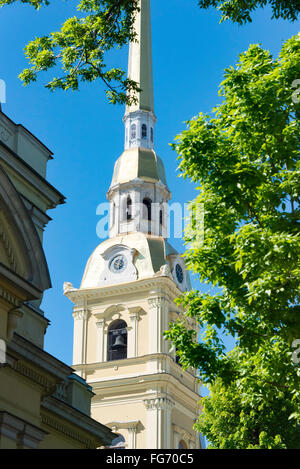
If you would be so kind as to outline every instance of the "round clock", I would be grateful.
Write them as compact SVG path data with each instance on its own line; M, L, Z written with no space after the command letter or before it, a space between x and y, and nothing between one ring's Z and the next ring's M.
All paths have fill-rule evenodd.
M181 266L178 264L177 263L175 270L176 273L176 277L179 283L182 283L184 278L183 270Z
M127 260L125 256L123 255L116 255L111 261L109 265L110 270L114 273L120 273L126 269L127 264Z

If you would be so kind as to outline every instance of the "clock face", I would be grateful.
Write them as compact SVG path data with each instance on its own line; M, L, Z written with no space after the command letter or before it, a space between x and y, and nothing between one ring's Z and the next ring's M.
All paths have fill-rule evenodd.
M123 255L116 255L111 261L109 266L110 270L114 273L119 273L123 272L126 268L127 264L127 260L125 256Z
M182 267L178 264L177 264L175 269L176 273L176 277L179 283L182 283L184 278L183 271Z

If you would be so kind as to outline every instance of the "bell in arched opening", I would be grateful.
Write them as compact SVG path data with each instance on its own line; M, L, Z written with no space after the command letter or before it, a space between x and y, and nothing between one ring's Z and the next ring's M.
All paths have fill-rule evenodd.
M127 359L127 325L125 321L121 320L117 320L112 322L109 328L108 333L108 341L107 360L110 361L123 359Z
M117 335L114 342L112 346L112 349L117 350L122 350L126 345L124 337L121 333L120 335Z

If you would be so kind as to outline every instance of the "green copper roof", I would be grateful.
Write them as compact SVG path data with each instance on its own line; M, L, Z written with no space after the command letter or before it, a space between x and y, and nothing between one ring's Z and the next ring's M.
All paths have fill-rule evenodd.
M113 177L111 187L117 184L129 182L138 178L148 182L157 182L161 181L164 185L167 185L164 167L162 160L158 157L154 151L146 148L135 148L124 151L123 153L116 163L114 169Z

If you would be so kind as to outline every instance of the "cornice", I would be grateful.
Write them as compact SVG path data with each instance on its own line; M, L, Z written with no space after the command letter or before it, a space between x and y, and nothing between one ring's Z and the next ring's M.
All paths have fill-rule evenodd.
M132 421L115 421L107 423L106 422L106 426L113 430L115 432L116 432L121 429L137 429L142 426L142 425L140 420L134 420Z
M105 444L110 444L112 440L116 435L108 428L104 425L81 412L77 409L62 401L52 396L49 396L42 401L41 405L44 411L52 414L51 418L56 420L57 418L65 421L69 429L71 429L69 425L76 426L79 431L86 435L88 433L91 437L91 441L97 441L98 445ZM80 435L77 430L76 434Z
M1 152L1 156L2 164L6 164L9 169L11 173L12 172L20 179L24 180L28 183L41 195L48 200L48 203L53 209L56 205L65 203L65 197L53 186L18 155L2 141L0 139L0 146L5 151Z
M61 421L45 412L41 411L41 422L46 428L50 428L78 442L88 449L95 449L95 444L93 440L88 438L83 437L83 435L78 432L74 431L71 427L65 424L61 423Z
M22 303L23 302L6 289L2 287L0 287L0 297L2 298L15 307L20 307Z
M106 394L116 388L125 388L132 389L132 387L148 387L151 383L151 386L157 385L158 386L170 384L181 394L188 395L192 402L198 402L202 397L192 389L193 386L189 387L188 384L183 382L179 378L168 372L162 372L146 373L144 372L134 376L120 377L96 381L87 377L87 383L93 387L93 391L96 395L92 400L97 401L97 396L100 390ZM191 377L192 384L197 379Z
M164 296L169 296L173 300L179 297L182 293L177 287L173 280L168 277L160 276L155 276L146 278L132 281L132 282L117 284L101 287L94 287L78 289L65 290L65 295L75 304L79 301L86 300L105 299L114 296L119 296L123 294L129 294L151 290L155 290L159 287L161 288L160 292L164 292Z
M153 353L155 354L150 354L134 357L127 358L126 360L122 359L122 360L107 361L99 363L99 362L84 364L73 365L73 368L77 370L82 370L86 372L99 370L103 369L125 366L129 366L139 364L145 364L150 361L157 360L168 360L172 366L176 367L180 373L190 377L192 379L197 379L193 374L193 373L188 370L183 371L183 370L179 365L175 363L173 359L169 354L165 353Z
M11 364L11 368L15 371L36 384L42 388L45 392L46 394L54 392L55 390L56 385L55 384L40 373L32 368L17 360Z
M13 339L9 342L8 346L8 350L13 352L39 368L44 373L50 377L51 375L55 378L54 381L58 381L63 380L74 372L73 368L70 367L53 356L46 352L42 349L36 346L29 341L19 335L15 333Z

